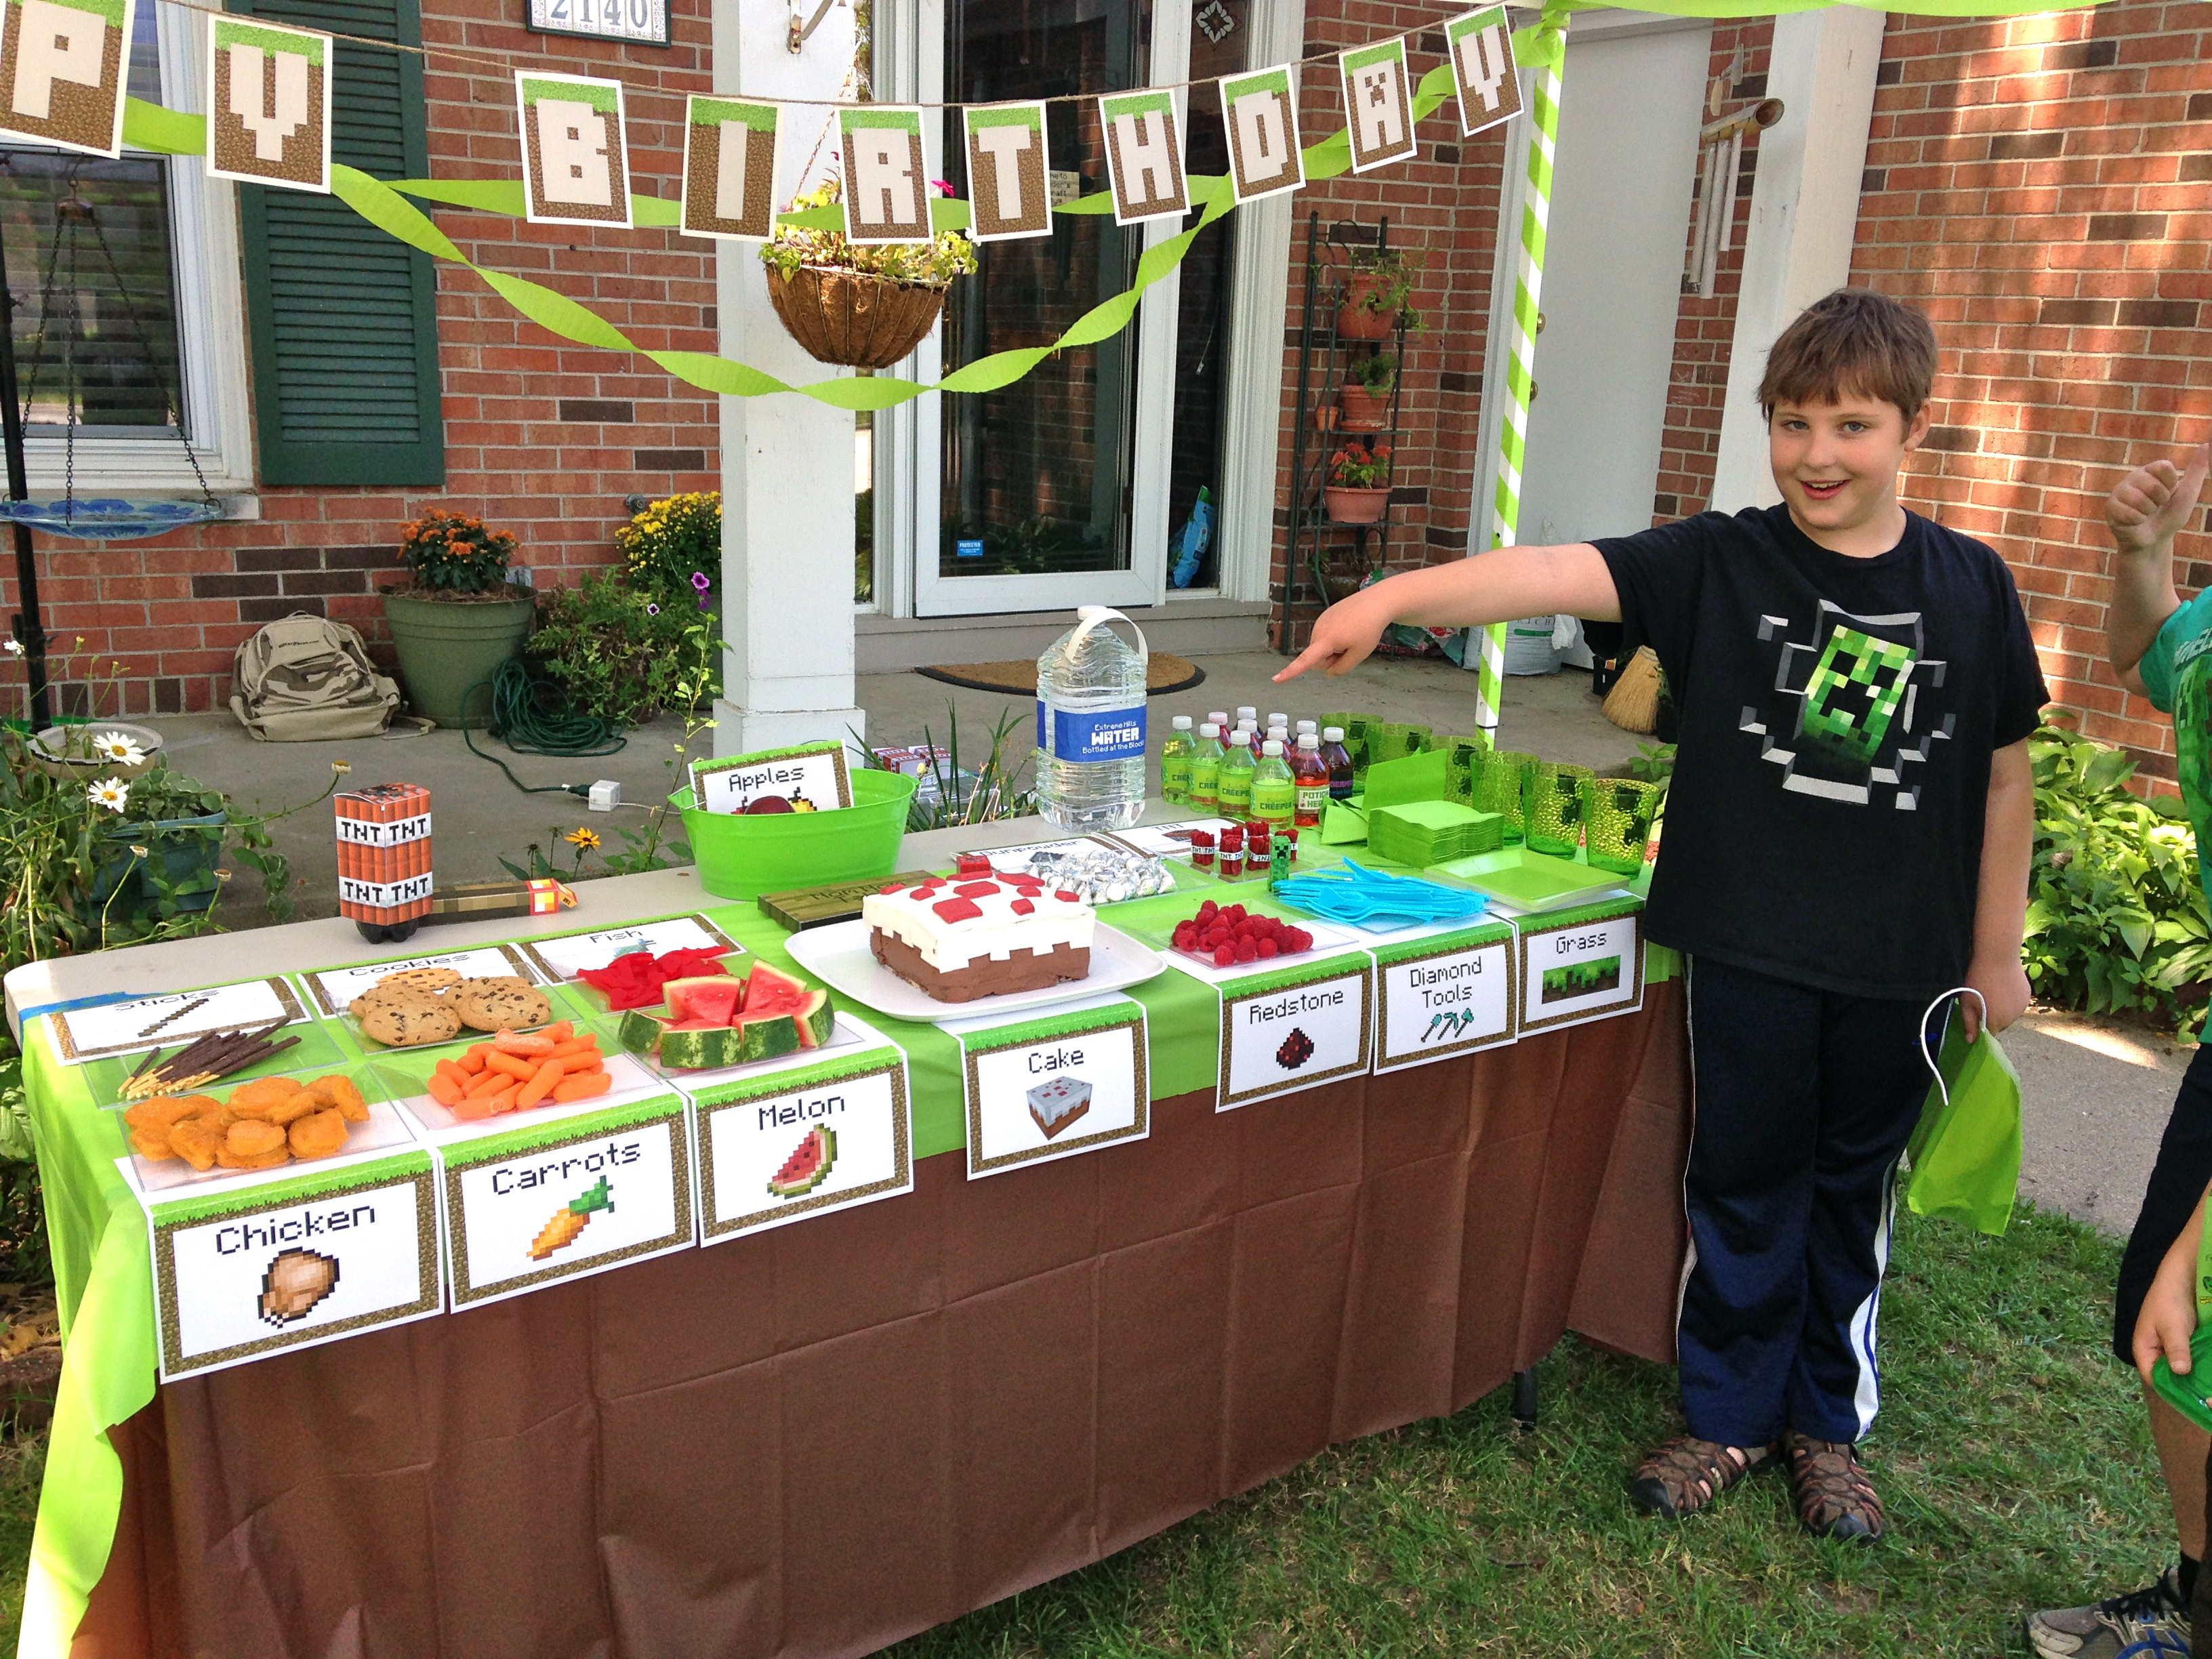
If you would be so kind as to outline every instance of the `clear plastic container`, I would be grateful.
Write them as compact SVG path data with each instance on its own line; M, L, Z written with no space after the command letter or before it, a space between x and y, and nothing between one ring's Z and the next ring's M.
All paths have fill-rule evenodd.
M1079 607L1079 623L1038 658L1036 793L1040 814L1054 825L1085 831L1132 827L1145 810L1147 651L1139 631L1134 649L1103 623L1129 619L1105 606Z

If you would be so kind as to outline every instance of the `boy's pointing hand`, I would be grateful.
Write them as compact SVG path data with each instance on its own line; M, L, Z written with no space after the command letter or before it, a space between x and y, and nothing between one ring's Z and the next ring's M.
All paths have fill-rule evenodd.
M2106 505L2106 520L2123 553L2148 551L2169 541L2183 527L2196 507L2212 459L2212 444L2198 447L2188 458L2185 469L2164 458L2132 471L2112 490Z
M1316 622L1309 647L1273 678L1276 684L1290 680L1313 668L1322 668L1331 677L1341 676L1372 653L1391 619L1358 594L1331 607Z

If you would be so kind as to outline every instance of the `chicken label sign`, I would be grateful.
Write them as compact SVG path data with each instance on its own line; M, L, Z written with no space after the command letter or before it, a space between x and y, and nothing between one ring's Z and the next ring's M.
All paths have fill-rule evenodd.
M1502 5L1449 19L1444 28L1456 89L1463 136L1470 136L1510 118L1521 111L1522 100L1507 14Z
M838 112L845 180L842 194L848 240L854 243L925 243L932 240L928 183L922 142L921 112L918 107L842 108Z
M1398 37L1342 53L1339 58L1353 171L1358 173L1413 159L1417 153L1404 38Z
M629 226L632 223L623 131L623 93L619 82L583 77L556 77L519 73L515 76L526 175L526 218L529 222Z
M125 0L8 0L0 9L0 84L8 89L8 109L0 118L0 132L45 144L116 157L119 153L132 10Z
M329 193L332 40L325 35L216 16L212 20L206 106L211 115L207 166L210 176Z
M1181 217L1190 210L1179 126L1171 95L1162 89L1102 96L1097 102L1106 148L1117 224L1125 225L1164 216Z
M781 108L775 104L696 95L688 98L680 229L688 235L763 241L773 235L777 197L775 174Z
M1052 227L1047 172L1045 106L1040 102L966 108L963 112L973 216L971 235L979 242L1049 234Z
M1305 183L1296 111L1296 65L1282 65L1242 76L1224 77L1218 82L1236 198L1240 203L1298 189Z

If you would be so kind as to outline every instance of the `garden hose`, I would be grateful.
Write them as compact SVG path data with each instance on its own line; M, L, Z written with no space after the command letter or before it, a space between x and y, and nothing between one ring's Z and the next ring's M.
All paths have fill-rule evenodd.
M463 696L462 708L468 708L478 690L489 688L493 702L489 732L517 753L576 757L607 756L625 748L627 739L614 722L546 708L550 699L565 706L565 696L553 682L534 679L520 657L505 660L490 678L476 682ZM525 793L588 793L589 784L523 785L501 758L476 747L470 727L463 726L464 738L471 751L499 765L514 787Z

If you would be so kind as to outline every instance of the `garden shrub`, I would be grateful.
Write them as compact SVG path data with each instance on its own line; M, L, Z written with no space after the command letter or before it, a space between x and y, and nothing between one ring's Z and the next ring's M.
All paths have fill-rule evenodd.
M694 654L684 649L687 634L701 626L700 612L693 602L664 600L608 571L589 574L576 589L552 589L540 596L538 625L526 647L532 667L559 684L568 700L570 712L627 726L639 725L672 707L688 713L685 687ZM718 677L719 661L708 664L708 696Z

